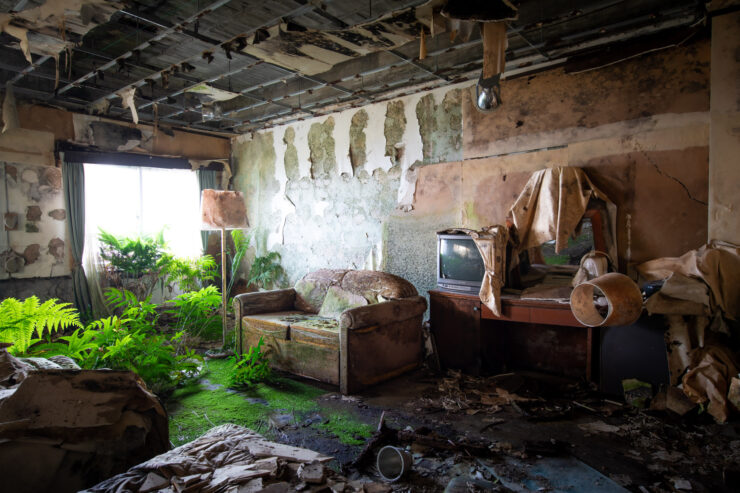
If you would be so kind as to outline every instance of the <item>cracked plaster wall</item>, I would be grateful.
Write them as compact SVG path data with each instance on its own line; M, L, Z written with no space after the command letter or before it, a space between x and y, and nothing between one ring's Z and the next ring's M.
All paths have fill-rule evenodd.
M581 166L619 207L618 234L621 270L628 265L659 256L678 255L705 242L707 233L707 178L709 139L709 44L705 39L682 48L666 50L582 74L565 74L562 69L502 83L503 108L485 115L472 108L470 84L432 90L234 138L235 188L245 192L258 255L268 250L279 251L291 285L307 272L324 267L381 269L410 279L422 294L436 286L436 230L459 226L476 228L505 221L508 210L533 171L552 166Z

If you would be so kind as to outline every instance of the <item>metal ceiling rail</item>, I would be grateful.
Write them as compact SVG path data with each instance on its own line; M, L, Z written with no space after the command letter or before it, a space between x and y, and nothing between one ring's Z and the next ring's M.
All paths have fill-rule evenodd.
M8 83L14 84L21 80L24 76L30 73L52 58L52 57L48 55L44 55L33 63L16 74L16 76L11 79Z
M217 0L217 1L198 11L183 21L171 27L164 30L141 44L108 62L95 70L87 73L73 82L59 89L58 94L63 93L83 83L96 75L97 71L106 70L116 65L119 60L124 60L132 56L134 51L141 51L151 46L153 42L156 42L182 29L187 25L193 22L203 15L215 10L231 1L232 0ZM96 100L93 104L103 100L112 98L117 95L113 94ZM134 84L130 84L115 92L125 89Z

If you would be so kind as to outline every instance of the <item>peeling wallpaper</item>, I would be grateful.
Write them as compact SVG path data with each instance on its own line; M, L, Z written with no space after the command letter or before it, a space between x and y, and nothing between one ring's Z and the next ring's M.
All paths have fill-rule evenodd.
M505 221L507 210L532 172L550 166L582 166L619 206L620 267L659 256L680 254L705 242L707 233L708 148L709 140L709 48L705 40L684 49L666 50L585 74L570 75L558 70L535 76L502 82L503 109L485 115L472 108L469 84L437 89L237 137L233 140L234 188L245 193L257 256L271 250L280 252L290 284L308 272L323 267L380 269L403 276L415 284L422 294L436 286L436 230L460 226L476 228ZM617 97L601 98L612 89L631 95L652 91L661 96L640 108L636 101ZM547 87L557 87L558 102L554 107ZM619 78L619 74L638 74L632 79ZM674 77L691 74L678 83Z

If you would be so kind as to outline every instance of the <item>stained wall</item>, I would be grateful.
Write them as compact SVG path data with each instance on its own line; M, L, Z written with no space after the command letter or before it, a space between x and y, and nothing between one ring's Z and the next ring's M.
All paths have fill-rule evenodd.
M279 251L290 282L317 268L375 268L398 274L412 281L422 293L436 285L436 230L459 226L476 228L505 221L508 209L533 171L553 166L583 166L591 178L619 207L618 229L620 268L658 256L677 255L703 244L707 238L710 46L706 39L688 45L642 56L597 70L576 74L567 73L562 69L502 82L503 107L492 113L479 113L472 104L470 84L447 87L240 136L233 141L234 187L247 195L249 218L259 255L268 250Z

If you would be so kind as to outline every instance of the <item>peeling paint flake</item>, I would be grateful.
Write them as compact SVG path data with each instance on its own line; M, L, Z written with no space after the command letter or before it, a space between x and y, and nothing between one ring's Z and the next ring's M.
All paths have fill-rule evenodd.
M308 143L310 152L311 170L311 177L314 179L326 177L336 172L337 164L335 150L335 141L333 137L334 123L333 117L328 117L324 123L313 123L310 128L308 135Z

